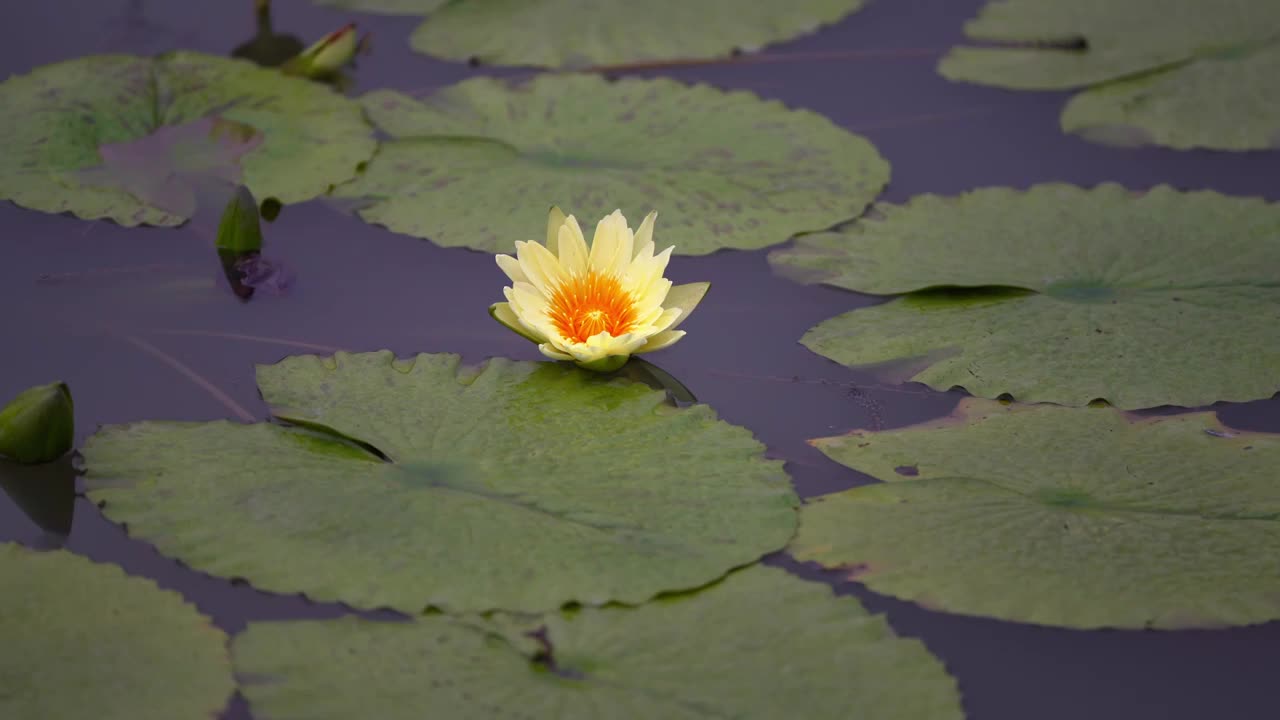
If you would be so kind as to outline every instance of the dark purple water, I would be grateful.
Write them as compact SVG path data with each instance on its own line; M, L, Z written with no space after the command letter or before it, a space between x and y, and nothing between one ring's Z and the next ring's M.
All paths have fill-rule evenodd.
M148 419L196 420L267 414L254 386L253 366L296 353L388 348L400 354L451 351L475 361L494 355L538 359L536 350L486 317L504 282L490 255L445 248L369 226L317 202L288 208L268 230L268 257L285 263L295 278L288 294L238 302L222 280L207 229L133 229L35 213L0 203L0 399L31 385L61 379L74 389L79 441L101 424ZM660 74L755 92L813 110L869 137L894 166L886 198L897 202L922 192L954 193L981 186L1063 181L1087 185L1111 179L1139 189L1159 183L1280 199L1280 155L1107 149L1058 133L1057 116L1063 93L1016 93L948 83L932 71L938 54L961 39L962 20L973 15L980 0L880 0L845 22L769 52L804 54L781 61L665 69ZM973 720L1276 718L1272 679L1280 663L1280 623L1230 630L1162 632L1056 630L938 613L841 585L890 619L900 633L920 637L958 679ZM751 428L776 457L785 458L801 494L812 496L868 481L809 448L804 440L855 428L900 426L947 413L959 397L913 386L887 386L814 355L795 341L817 321L878 299L826 288L800 286L772 275L761 251L675 259L670 273L675 283L711 279L713 292L686 324L688 338L652 359L728 420ZM0 77L87 53L150 53L180 47L224 54L253 34L251 2L45 0L9 4L0 32ZM113 562L179 591L231 633L251 620L336 616L347 609L257 591L191 571L127 536L80 498L66 540L33 524L9 496L0 492L0 538L43 547L62 545L97 560ZM361 59L357 87L426 90L484 71L430 60L409 52L413 19L359 16L314 7L303 0L276 0L276 28L310 41L354 18L374 34L374 55ZM1280 432L1280 398L1220 408L1228 425ZM69 494L73 471L65 464L20 472L40 474L54 501ZM65 508L30 496L24 500L49 528L65 522ZM823 575L779 557L776 562L815 579ZM224 717L251 717L237 698Z

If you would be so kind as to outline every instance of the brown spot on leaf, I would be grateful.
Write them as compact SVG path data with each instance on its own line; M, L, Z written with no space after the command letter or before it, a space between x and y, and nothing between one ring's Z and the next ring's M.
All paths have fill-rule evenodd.
M912 477L920 475L917 465L904 465L895 467L894 470L897 474L904 476Z
M841 566L840 569L844 575L844 579L851 581L858 581L867 576L875 573L879 571L879 566L869 562L862 562Z

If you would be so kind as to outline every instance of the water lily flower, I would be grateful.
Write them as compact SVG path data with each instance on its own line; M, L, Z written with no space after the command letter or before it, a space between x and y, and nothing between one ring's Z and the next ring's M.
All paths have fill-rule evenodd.
M656 213L650 213L634 233L618 209L599 221L589 248L576 219L553 206L549 212L546 246L533 241L515 243L516 256L497 254L497 263L514 284L503 289L508 302L491 305L490 316L513 331L538 344L540 351L552 359L570 361L589 370L609 372L619 369L631 355L650 352L670 346L686 334L675 328L692 312L710 287L706 282L674 286L664 275L673 247L656 254L653 236Z

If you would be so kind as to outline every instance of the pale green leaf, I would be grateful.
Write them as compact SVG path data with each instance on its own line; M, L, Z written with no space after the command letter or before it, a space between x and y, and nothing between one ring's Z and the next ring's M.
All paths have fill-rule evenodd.
M321 432L272 424L152 423L107 427L84 446L87 491L110 518L128 524L130 532L201 571L246 579L261 589L415 612L430 606L456 611L503 609L540 612L569 603L641 602L660 592L700 586L785 545L794 531L796 498L780 462L763 459L763 447L746 431L718 420L705 405L677 411L664 403L664 394L633 382L609 381L561 364L492 360L481 368L461 368L455 355L421 355L403 362L383 352L319 358L306 355L259 368L259 386L275 415Z
M839 720L855 717L882 720L959 720L963 717L954 681L919 641L897 638L882 617L868 614L853 597L834 597L828 587L798 580L775 568L753 567L735 573L719 584L696 594L653 602L637 608L591 609L524 620L526 627L543 629L545 644L519 637L518 622L494 625L446 616L432 616L410 623L381 623L352 619L317 622L256 623L236 639L233 650L237 672L251 680L242 688L254 712L274 720L343 720L354 717L409 720L429 715L459 720L538 718L562 720L630 719L703 720L709 718Z
M965 31L970 38L990 45L957 47L941 60L938 70L949 79L1020 89L1058 89L1094 86L1079 95L1063 110L1063 128L1104 143L1136 145L1153 143L1182 149L1200 147L1228 150L1252 150L1277 148L1280 132L1280 3L1245 0L1088 0L1064 3L1058 0L1002 0L989 2Z
M95 563L63 551L35 552L8 542L0 545L0 585L5 609L0 614L0 636L4 642L0 660L0 717L14 720L94 717L99 720L205 720L219 714L234 690L226 636L176 593L158 588L151 580L126 576L118 566Z
M1170 628L1252 624L1280 619L1280 580L1275 563L1280 554L1280 436L1226 429L1210 412L1137 419L1109 408L1013 407L988 400L966 399L952 417L901 430L856 433L813 441L830 458L886 482L817 498L803 507L801 529L790 550L799 559L841 569L870 589L944 611L1066 627Z
M725 92L703 85L687 86L668 79L625 79L613 82L591 75L541 76L517 85L493 78L475 78L446 88L421 101L393 91L375 91L362 98L371 120L390 137L362 176L336 190L336 195L368 201L358 214L367 221L446 246L463 246L491 252L511 252L516 240L541 240L549 206L557 205L589 229L600 218L620 208L635 228L649 211L659 211L655 235L658 250L674 244L676 254L703 255L722 248L755 249L782 242L795 233L825 228L860 213L888 181L889 167L870 143L814 113L786 108L743 91Z
M257 198L273 197L285 203L305 201L352 177L376 146L358 105L320 85L247 62L189 52L176 52L152 58L117 55L86 57L45 66L0 84L0 197L29 208L53 213L68 212L87 219L107 218L124 225L177 225L192 216L209 184L245 184Z
M554 67L578 67L652 61L724 58L736 50L752 51L815 31L860 9L866 0L790 0L786 2L742 2L738 0L592 0L484 0L447 3L429 17L410 37L415 51L451 60L477 59L487 64Z
M1280 205L1208 192L1184 193L1162 186L1140 195L1110 184L1089 190L1051 183L1023 191L989 187L953 199L925 194L902 206L881 204L866 218L838 232L809 235L770 256L775 268L797 279L879 294L938 288L973 288L924 292L829 319L809 331L801 341L816 352L852 367L891 363L908 366L909 378L941 390L958 386L985 398L1007 393L1020 401L1084 405L1100 397L1125 410L1166 404L1196 407L1222 400L1241 401L1270 397L1280 388L1280 285L1274 270L1280 266Z

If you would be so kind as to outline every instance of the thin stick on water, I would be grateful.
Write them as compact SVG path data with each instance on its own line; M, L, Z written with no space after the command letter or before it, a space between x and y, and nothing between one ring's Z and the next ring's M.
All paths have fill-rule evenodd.
M237 417L247 423L252 423L257 419L218 387L181 361L152 344L133 335L125 335L120 337L146 353L154 357L189 379L223 405Z
M149 333L172 335L210 337L215 338L237 340L270 344L328 353L334 353L346 350L342 348L295 340L218 331L178 329L152 328L145 331Z

